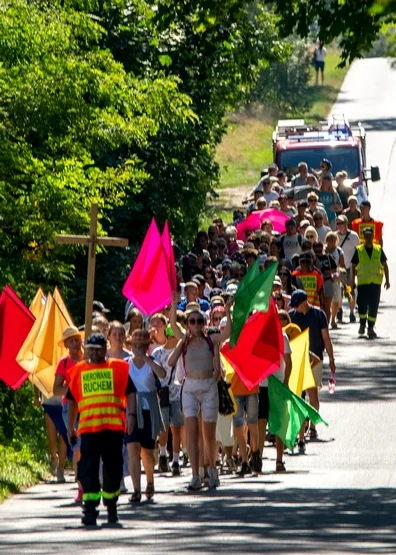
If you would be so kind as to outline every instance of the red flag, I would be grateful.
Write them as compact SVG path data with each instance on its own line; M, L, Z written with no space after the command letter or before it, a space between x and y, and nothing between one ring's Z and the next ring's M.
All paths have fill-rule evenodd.
M236 344L231 350L228 343L222 348L221 352L233 367L235 371L246 386L250 391L255 387L264 379L279 369L281 359L284 353L284 344L282 331L274 302L271 300L269 309L266 313L258 312L249 317L243 328Z
M175 266L174 254L169 228L168 221L166 221L164 227L163 233L161 239L162 243L168 270L169 278L170 283L172 291L177 291L177 280Z
M162 243L161 237L154 219L153 219L144 240L132 270L125 283L122 291L125 297L131 301L136 307L146 314L152 314L160 310L172 302L172 293L167 262Z
M0 301L0 379L5 382L8 386L16 390L22 385L29 375L16 361L17 355L31 329L35 320L33 315L16 294L10 286L6 285L1 294Z

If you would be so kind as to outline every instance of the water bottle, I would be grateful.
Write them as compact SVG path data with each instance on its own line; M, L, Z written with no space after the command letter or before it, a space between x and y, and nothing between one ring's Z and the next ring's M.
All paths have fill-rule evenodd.
M334 373L331 373L331 375L328 381L328 388L329 394L334 394L335 392L336 381Z

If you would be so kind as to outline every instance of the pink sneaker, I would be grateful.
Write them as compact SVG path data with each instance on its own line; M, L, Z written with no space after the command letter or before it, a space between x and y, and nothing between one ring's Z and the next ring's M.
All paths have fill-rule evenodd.
M83 490L79 488L76 496L74 501L78 504L82 504L83 498Z

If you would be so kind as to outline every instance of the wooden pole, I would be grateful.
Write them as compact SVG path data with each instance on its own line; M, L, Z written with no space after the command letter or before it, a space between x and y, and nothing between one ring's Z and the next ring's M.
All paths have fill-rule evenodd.
M92 204L91 208L90 225L90 237L88 255L87 275L86 294L85 321L85 342L91 333L92 327L92 316L94 296L95 273L96 259L97 226L98 206L97 204Z

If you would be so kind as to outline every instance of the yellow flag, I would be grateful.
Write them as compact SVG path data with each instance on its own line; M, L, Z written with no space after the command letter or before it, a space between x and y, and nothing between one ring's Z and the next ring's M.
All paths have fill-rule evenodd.
M235 372L235 371L232 366L222 354L223 353L220 353L220 357L221 363L223 367L225 370L225 378L227 383L230 383L233 376L234 376ZM227 416L233 416L237 411L237 407L234 395L231 388L229 388L228 391L232 400L234 407L234 412Z
M288 384L291 391L300 396L304 390L315 387L315 382L310 364L309 347L309 327L307 329L291 341L290 344L292 351L292 370Z
M29 308L30 312L31 311L36 319L41 312L44 307L46 299L44 294L41 288L40 287L37 291L35 296Z
M54 295L48 294L45 304L42 310L39 314L28 336L18 354L17 360L22 367L27 371L31 373L31 380L38 389L48 398L52 397L53 386L56 367L61 357L67 355L67 349L58 345L64 331L68 327L73 325L70 315L58 290L55 288Z

